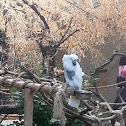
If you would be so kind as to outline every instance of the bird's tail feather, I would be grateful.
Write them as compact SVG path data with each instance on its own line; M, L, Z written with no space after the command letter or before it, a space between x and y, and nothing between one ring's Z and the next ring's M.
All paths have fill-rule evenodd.
M71 95L68 103L71 107L78 108L80 104L80 100L76 99L76 97Z

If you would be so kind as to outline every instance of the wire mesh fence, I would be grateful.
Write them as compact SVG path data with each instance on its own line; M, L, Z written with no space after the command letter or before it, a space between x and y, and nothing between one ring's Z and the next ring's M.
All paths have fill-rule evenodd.
M125 0L100 0L90 0L92 1L84 0L78 0L80 1L73 0L71 1L67 0L59 1L55 0L49 1L49 0L41 2L41 0L38 0L38 2L29 0L30 1L25 0L13 1L8 0L8 1L1 0L0 5L0 65L1 71L5 73L8 72L12 74L12 76L17 77L19 72L21 72L21 69L17 67L17 61L24 65L27 68L40 77L53 78L57 78L63 80L62 58L65 53L69 53L76 50L81 60L81 64L85 73L95 69L95 67L104 62L112 53L113 49L125 51L126 29L126 18L125 8L126 4ZM16 114L17 110L16 108L17 104L10 89L0 87L0 114ZM116 80L110 79L114 82ZM14 73L10 72L14 70ZM5 75L3 74L0 73L0 75ZM1 122L4 123L4 120ZM61 50L65 49L65 51ZM114 71L115 73L118 71Z
M15 118L16 120L18 119L18 116L17 117L16 119L15 117L13 118L9 116L12 114L13 115L17 114L18 115L18 112L17 109L15 100L12 94L11 95L11 90L3 87L1 85L0 92L0 123L1 125L6 126L13 123L13 120L11 120Z

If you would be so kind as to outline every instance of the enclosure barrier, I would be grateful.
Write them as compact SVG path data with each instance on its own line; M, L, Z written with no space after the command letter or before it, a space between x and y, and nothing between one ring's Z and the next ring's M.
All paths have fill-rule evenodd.
M24 105L25 103L24 110L24 126L32 126L33 112L33 95L34 91L36 93L38 92L51 94L52 93L56 93L61 87L61 85L59 84L55 84L54 86L50 86L52 85L48 82L43 82L40 84L34 83L31 81L25 81L25 82L18 78L14 79L10 76L1 77L0 75L0 86L3 86L9 88L14 87L20 90L25 89L25 94Z

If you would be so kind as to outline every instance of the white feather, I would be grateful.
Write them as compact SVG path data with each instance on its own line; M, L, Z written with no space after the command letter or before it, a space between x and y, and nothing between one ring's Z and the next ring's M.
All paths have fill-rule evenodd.
M79 88L77 89L81 89L82 85L82 73L83 73L81 68L78 62L77 63L74 67L72 64L73 59L74 60L78 60L78 56L73 54L69 54L71 55L64 55L63 60L64 74L66 82L70 85L68 86L74 86ZM66 71L74 71L75 73L75 77L74 75L73 80L70 80L67 75Z
M76 99L76 97L74 96L70 96L70 98L68 102L68 104L72 107L78 108L80 103L80 100Z
M73 54L69 54L71 55L64 55L63 57L63 61L62 59L63 63L64 70L70 71L74 71L75 70L75 66L72 65L72 61L74 60L78 60L78 56Z
M63 60L64 75L66 82L70 87L74 87L78 90L81 90L82 86L82 77L83 73L81 68L78 62L76 62L76 63L75 67L72 63L72 61L76 60L77 61L78 61L78 56L73 54L69 54L71 55L64 55L63 58L62 62ZM68 104L72 106L72 107L76 107L77 108L79 106L80 102L79 100L74 97L76 96L70 96L70 98ZM67 71L72 72L72 71L76 74L71 78L73 79L69 79L67 72L69 72Z

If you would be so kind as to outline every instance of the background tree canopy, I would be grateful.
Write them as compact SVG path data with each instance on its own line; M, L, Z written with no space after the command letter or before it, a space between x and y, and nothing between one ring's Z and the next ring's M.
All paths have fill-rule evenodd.
M22 70L26 72L27 76L24 76L24 80L27 78L35 82L41 84L40 78L45 76L44 80L52 79L51 86L53 86L54 72L58 72L55 63L55 57L60 49L66 49L68 52L77 50L80 57L86 56L86 51L88 51L92 59L97 65L106 61L106 59L104 55L98 47L99 45L103 46L108 43L110 43L114 46L115 50L119 50L122 43L126 42L126 0L62 0L26 0L1 0L0 3L0 50L0 55L6 55L6 59L8 59L8 64L5 66L7 67L1 75L11 74L13 73L6 73L10 70L18 73L13 75L15 78ZM119 117L118 113L110 108L110 105L106 102L97 89L97 93L101 96L102 102L94 102L93 107L87 105L87 109L81 113L86 113L90 110L94 110L99 105L106 106L110 113L108 114L115 114ZM52 113L44 103L38 100L38 97L36 97L34 105L37 106L33 113L41 112L38 110L38 106L41 105L40 109L46 107L47 111L46 110L42 111L48 113L44 116L49 115L48 120L45 122L52 123L49 121L52 117ZM97 115L95 119L98 120L101 115L101 111L99 109L100 115L98 112L93 115L93 119L95 114ZM53 98L49 97L52 101L51 105L53 106ZM119 111L123 112L126 106ZM59 69L59 73L62 73L63 71ZM92 123L90 121L84 120L88 123ZM71 124L73 121L70 117ZM2 65L6 65L5 61ZM92 112L88 115L92 116ZM79 126L78 120L76 120ZM35 114L35 118L37 117ZM80 118L80 114L78 118ZM102 121L105 119L101 119ZM4 61L3 59L0 60Z
M64 33L69 34L74 31L78 29L79 31L70 37L66 41L61 43L59 47L61 48L65 48L69 51L70 50L77 50L80 56L85 56L85 50L87 50L94 56L98 55L96 58L97 62L101 62L105 61L104 55L100 51L97 47L97 45L103 45L107 43L113 43L116 49L119 50L121 42L125 42L126 26L126 18L125 8L126 4L125 0L100 0L102 1L96 0L77 0L79 1L73 0L48 0L44 1L38 0L31 0L27 1L23 0L1 0L0 5L0 17L1 25L0 23L1 30L5 31L6 35L9 39L5 41L9 42L11 52L10 56L14 55L23 62L27 62L30 66L38 68L39 62L41 62L40 56L40 52L38 51L38 47L35 41L39 39L43 45L55 44L63 38ZM49 32L48 32L44 29L49 29ZM107 37L112 39L106 40Z

